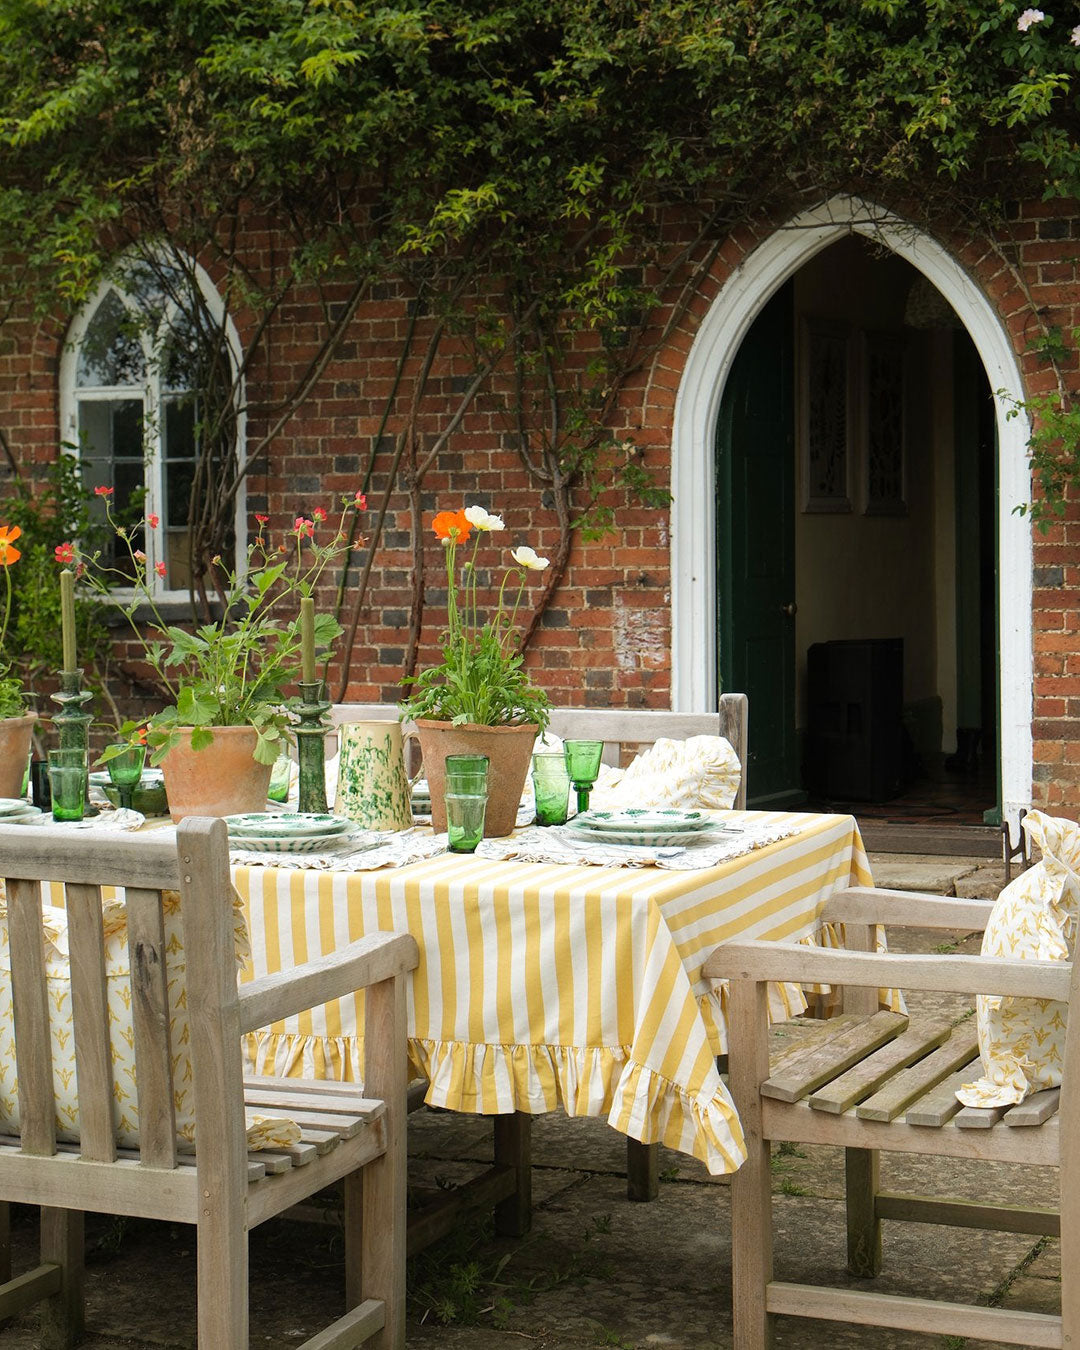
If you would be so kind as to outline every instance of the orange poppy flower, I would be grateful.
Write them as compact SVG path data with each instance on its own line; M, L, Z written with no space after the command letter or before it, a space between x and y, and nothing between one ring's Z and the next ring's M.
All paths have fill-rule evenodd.
M432 527L438 538L444 541L464 542L468 538L472 527L466 516L463 508L454 512L444 511L437 514L432 523Z
M14 541L22 535L21 527L0 526L0 566L8 566L21 557L21 551L13 547Z

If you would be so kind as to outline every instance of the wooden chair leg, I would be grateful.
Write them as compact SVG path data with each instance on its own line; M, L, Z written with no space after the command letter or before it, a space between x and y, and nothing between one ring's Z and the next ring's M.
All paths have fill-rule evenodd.
M0 1284L5 1283L11 1279L11 1246L10 1223L10 1204L6 1202L0 1202Z
M766 1311L766 1288L773 1278L772 1196L771 1146L763 1131L759 1084L768 1076L767 1015L766 985L733 981L728 1017L732 1072L731 1079L732 1094L742 1122L748 1158L733 1176L731 1188L732 1236L733 1350L773 1350L776 1316Z
M497 1167L506 1166L515 1169L517 1178L514 1193L498 1203L494 1209L494 1224L496 1232L505 1236L522 1237L531 1229L532 1194L531 1187L531 1118L527 1113L515 1112L494 1117L494 1162Z
M627 1197L632 1201L653 1201L658 1197L659 1185L659 1146L655 1144L645 1144L633 1139L627 1138Z
M84 1327L83 1277L84 1269L84 1214L80 1211L43 1207L40 1212L40 1249L42 1262L56 1263L62 1269L60 1290L41 1303L41 1350L69 1350L82 1339Z
M882 1267L881 1222L875 1212L875 1200L880 1187L879 1151L864 1149L846 1149L845 1154L848 1272L854 1276L868 1278L877 1277Z
M406 996L404 977L386 979L368 987L365 997L365 1050L364 1081L369 1090L387 1102L387 1144L385 1153L365 1168L361 1184L355 1178L345 1184L347 1233L355 1229L356 1219L351 1211L360 1200L361 1274L364 1298L383 1300L385 1315L383 1327L371 1343L380 1350L405 1350L406 1191L407 1187L407 1062L399 1048L405 1040ZM349 1294L350 1304L357 1302L355 1286Z

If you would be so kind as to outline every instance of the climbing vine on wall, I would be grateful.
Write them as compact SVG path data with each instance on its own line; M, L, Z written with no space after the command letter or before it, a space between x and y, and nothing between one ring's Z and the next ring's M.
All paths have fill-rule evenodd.
M394 381L364 477L389 482L355 562L360 591L344 621L354 636L390 491L404 491L417 514L426 475L479 398L495 408L535 490L557 522L559 546L542 605L559 582L574 533L610 525L609 485L648 505L665 499L632 439L611 427L619 393L665 337L652 320L662 295L685 305L728 234L845 191L891 205L922 228L980 239L1020 276L1008 247L1009 203L1019 197L1080 197L1080 15L1057 0L1045 12L1006 0L683 0L411 0L365 8L352 0L194 0L166 7L149 0L4 0L0 8L0 322L26 322L28 303L55 320L83 301L115 258L133 249L153 257L162 242L207 266L247 336L221 410L258 365L281 312L298 296L315 295L321 317L311 359L257 420L264 430L193 521L194 600L210 604L210 562L228 532L228 507L246 472L266 459L318 387L365 298L392 284L411 314L395 354L398 371L418 362L418 377ZM1076 475L1075 336L1068 332L1054 351L1045 319L1032 305L1034 328L1058 377L1055 395L1024 410L1037 414L1034 466L1050 514ZM434 438L421 435L423 395L448 350L470 362L455 409ZM252 220L274 222L274 246L256 266L244 251ZM204 449L217 465L235 427L223 412ZM570 358L584 329L596 357L585 370ZM415 654L421 624L419 582L408 659Z

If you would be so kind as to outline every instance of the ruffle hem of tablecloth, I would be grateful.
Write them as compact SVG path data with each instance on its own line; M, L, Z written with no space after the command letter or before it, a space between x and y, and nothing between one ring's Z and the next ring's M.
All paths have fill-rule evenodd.
M429 1080L425 1100L431 1105L474 1114L497 1114L518 1110L530 1114L546 1113L561 1105L568 1115L605 1116L615 1129L644 1142L658 1142L701 1159L714 1176L734 1172L746 1156L739 1118L722 1087L712 1096L689 1093L630 1057L627 1047L579 1047L475 1044L409 1038L409 1057L415 1076ZM361 1079L360 1048L356 1037L327 1037L263 1031L247 1038L252 1070L257 1074Z

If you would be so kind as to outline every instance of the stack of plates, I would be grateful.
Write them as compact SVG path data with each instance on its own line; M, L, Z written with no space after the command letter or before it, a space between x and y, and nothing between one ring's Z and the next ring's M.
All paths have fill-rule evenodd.
M421 816L431 816L431 801L429 785L426 779L421 779L414 784L411 790L411 802L413 814Z
M340 850L357 851L376 846L381 840L379 835L362 829L346 818L320 813L250 813L225 817L232 848L259 852L305 854Z
M638 809L631 808L617 811L591 810L575 816L564 829L575 838L595 842L653 847L669 845L675 846L704 840L718 825L716 818L708 812L681 810L672 808Z
M0 824L23 823L41 818L42 813L41 809L29 804L25 799L18 799L0 798Z

